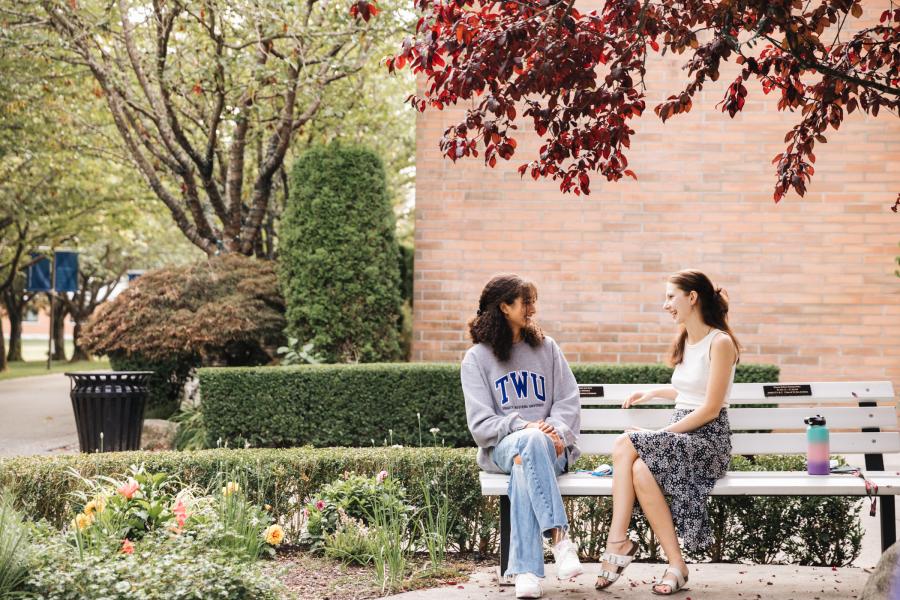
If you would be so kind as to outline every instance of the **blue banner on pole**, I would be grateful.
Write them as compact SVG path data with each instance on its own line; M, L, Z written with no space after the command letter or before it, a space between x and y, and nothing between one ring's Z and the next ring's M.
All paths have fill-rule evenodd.
M57 251L55 254L55 290L58 292L74 292L78 291L78 253L71 251Z
M31 253L31 257L34 262L29 266L27 270L26 291L33 292L48 292L52 289L51 278L51 264L49 259L41 253ZM39 258L41 260L34 260Z

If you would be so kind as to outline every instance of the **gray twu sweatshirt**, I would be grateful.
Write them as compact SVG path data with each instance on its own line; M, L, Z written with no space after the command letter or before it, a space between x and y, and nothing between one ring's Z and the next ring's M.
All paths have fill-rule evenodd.
M543 420L554 426L568 449L568 461L570 469L580 454L576 439L580 430L580 399L576 381L562 352L552 338L546 337L541 345L534 349L525 342L514 344L508 362L499 362L488 345L478 344L468 350L461 365L461 378L464 395L468 426L479 449L477 460L483 470L496 473L501 472L491 458L492 450L505 436L524 427L528 422Z

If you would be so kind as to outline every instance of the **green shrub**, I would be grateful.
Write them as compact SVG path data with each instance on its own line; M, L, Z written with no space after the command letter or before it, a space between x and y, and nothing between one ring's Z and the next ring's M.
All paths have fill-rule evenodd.
M14 592L25 579L27 572L27 565L24 558L30 550L30 545L28 541L28 528L21 514L13 508L11 497L0 488L0 598L12 598Z
M110 365L114 371L154 371L148 382L148 395L145 410L145 418L167 418L175 413L179 407L182 389L192 370L200 364L199 358L187 355L181 357L174 355L167 359L148 360L137 354L130 355L114 352L109 355Z
M385 173L381 160L368 149L334 145L312 148L296 160L292 168L291 195L281 220L280 241L280 279L287 306L287 333L304 343L312 342L315 352L329 362L368 362L397 360L401 357L400 332L401 283L394 217L385 182Z
M192 600L198 598L215 598L225 600L274 600L279 597L278 589L256 564L237 563L228 555L209 545L203 540L189 536L174 536L161 532L148 536L138 544L133 554L87 554L82 557L72 545L51 529L45 527L34 536L41 540L31 558L25 592L45 600L79 600L87 598L103 598L111 600L134 600L150 598L164 598L174 600Z
M126 473L130 464L144 464L149 471L164 471L186 483L208 490L220 481L220 472L241 473L248 489L256 490L271 508L271 517L284 525L289 539L299 540L304 524L301 510L304 502L314 500L323 487L348 472L370 477L385 469L406 488L409 504L423 507L422 484L446 480L450 511L454 518L450 538L455 548L463 552L496 552L499 539L497 498L481 496L474 449L424 448L295 448L146 453L136 452L47 457L0 458L0 487L6 486L19 508L35 518L46 518L60 527L81 507L72 507L72 492L83 487L83 481L67 474L70 467L85 475ZM714 496L709 502L715 540L712 548L699 558L740 562L761 558L768 561L826 565L848 564L859 554L859 498L821 497L791 498L787 509L776 514L765 511L769 498ZM607 497L574 497L565 499L574 538L582 555L597 558L604 547L611 514L611 500ZM753 462L734 456L731 470L803 470L803 457L759 457ZM638 518L632 528L641 538L642 556L654 555L655 545L651 544L647 524ZM608 458L593 456L581 459L577 468L588 468ZM777 554L769 547L775 542L780 545ZM765 526L768 532L755 532Z
M341 526L348 523L348 518L358 520L364 525L368 526L378 504L406 512L406 490L392 478L388 477L381 481L379 476L374 477L348 473L340 478L320 488L305 506L306 526L302 534L301 542L317 550L321 549L326 536L337 532Z
M281 447L309 444L321 447L331 446L418 445L420 437L427 438L430 428L438 428L437 441L456 447L473 445L466 423L458 364L409 363L405 364L342 365L316 365L276 368L251 368L201 369L199 373L203 415L209 445L214 447L219 440L232 446L243 446L246 441L254 446ZM571 368L580 383L665 383L671 380L671 369L661 365L624 365L574 364ZM736 382L778 381L778 367L766 365L738 365Z

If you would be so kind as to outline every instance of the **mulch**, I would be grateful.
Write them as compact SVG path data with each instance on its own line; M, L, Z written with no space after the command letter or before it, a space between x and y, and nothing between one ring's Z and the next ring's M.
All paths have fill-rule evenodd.
M314 555L297 548L280 549L275 559L265 569L286 587L290 595L301 600L360 600L378 598L386 595L374 581L374 569L370 566L344 565L338 561ZM393 594L411 590L447 586L455 586L467 581L470 574L479 568L495 563L496 559L476 559L472 556L448 555L446 566L437 572L427 569L427 555L416 555L410 559L413 574L406 579L402 589L394 590Z

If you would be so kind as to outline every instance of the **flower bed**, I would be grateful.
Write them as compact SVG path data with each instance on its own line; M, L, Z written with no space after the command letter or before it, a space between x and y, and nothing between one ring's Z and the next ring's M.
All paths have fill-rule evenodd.
M283 531L264 508L253 503L237 481L228 481L217 491L206 490L162 473L154 473L133 465L122 480L104 475L87 478L72 470L69 475L79 484L69 497L76 514L60 529L45 521L30 523L22 519L0 523L0 540L15 537L20 540L14 557L0 557L0 572L6 570L3 565L24 568L27 575L0 585L0 597L14 592L25 596L53 600L84 598L113 598L119 600L146 598L277 598L280 587L265 576L256 561L264 555L274 555L274 548L284 540ZM8 509L10 501L5 498L0 500Z
M368 479L385 470L405 489L404 503L420 508L427 504L427 493L446 491L447 509L453 520L447 533L450 547L459 552L496 553L498 536L496 499L481 496L473 450L437 448L298 448L281 450L263 449L154 453L118 453L72 456L0 459L0 486L8 489L25 513L37 519L42 517L61 528L83 507L72 500L72 493L87 490L83 478L72 478L71 468L85 477L125 473L129 465L143 463L148 471L167 473L177 480L203 490L220 490L223 472L252 492L257 505L271 507L267 514L284 528L287 543L300 543L307 521L302 508L313 509L324 487L354 473ZM691 558L718 561L788 562L818 565L847 565L858 555L862 533L858 515L859 499L834 497L797 498L713 497L710 508L715 540L708 553ZM565 501L572 519L572 533L584 557L597 557L604 545L611 512L610 498L572 498ZM735 456L732 470L802 470L803 457L759 457L755 463ZM633 527L640 539L643 556L660 556L644 521L637 518ZM578 467L593 467L602 457L584 457ZM358 519L360 515L344 508L348 516Z

